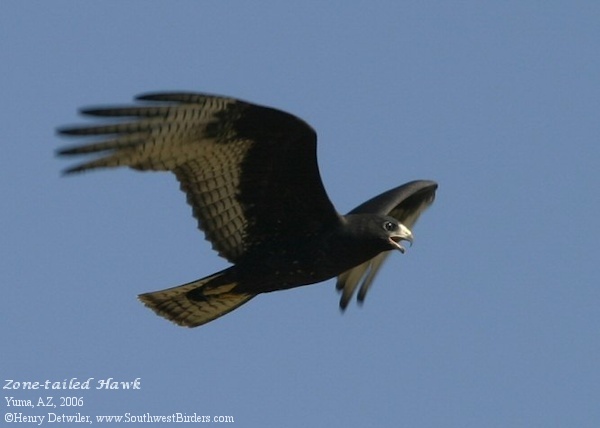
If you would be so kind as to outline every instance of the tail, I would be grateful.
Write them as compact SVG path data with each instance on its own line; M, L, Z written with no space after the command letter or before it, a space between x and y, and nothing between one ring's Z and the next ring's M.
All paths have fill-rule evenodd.
M139 300L159 315L181 326L196 327L209 322L232 311L253 298L256 294L234 291L237 283L226 280L226 270L208 277L179 286L154 292L138 295Z

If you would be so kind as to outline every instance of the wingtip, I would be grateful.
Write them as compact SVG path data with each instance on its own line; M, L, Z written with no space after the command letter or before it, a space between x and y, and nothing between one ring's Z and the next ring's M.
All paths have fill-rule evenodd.
M75 146L67 146L69 147L64 147L56 149L55 151L55 155L60 157L61 156L68 156L77 154L77 147Z
M68 126L64 126L62 127L57 127L55 131L56 135L62 136L69 135L73 135L73 129L74 131L75 127Z
M169 102L179 101L181 102L190 99L194 94L188 92L176 91L171 92L165 91L167 92L153 92L143 93L135 96L135 100L142 101L171 101Z
M158 99L156 98L162 97L166 94L163 92L147 92L145 93L139 94L134 97L135 100L146 101L154 101Z
M87 168L83 165L76 165L76 166L63 169L61 172L61 176L65 177L68 176L81 173L87 170L89 168Z

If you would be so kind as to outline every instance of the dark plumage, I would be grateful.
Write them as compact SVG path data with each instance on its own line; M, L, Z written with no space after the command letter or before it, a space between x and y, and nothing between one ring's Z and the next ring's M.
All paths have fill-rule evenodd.
M434 181L414 181L390 190L364 203L345 216L338 214L327 196L320 177L316 156L316 134L309 125L288 113L230 98L191 93L160 93L137 97L143 103L129 107L82 109L84 115L122 120L99 125L62 128L59 133L67 136L96 137L90 144L60 149L59 155L68 156L96 154L95 158L66 170L71 173L106 167L128 166L138 170L172 171L179 181L201 229L217 252L232 263L231 267L205 278L177 287L140 295L140 300L158 314L182 326L196 327L228 313L260 293L285 289L320 282L338 275L337 288L342 291L340 306L344 310L359 283L358 300L362 301L384 259L391 249L404 250L399 241L412 241L411 228L421 213L432 203L437 185Z

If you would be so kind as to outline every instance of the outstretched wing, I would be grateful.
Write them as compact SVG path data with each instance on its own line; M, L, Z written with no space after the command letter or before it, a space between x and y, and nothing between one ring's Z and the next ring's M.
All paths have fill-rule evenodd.
M138 96L139 104L134 106L84 109L81 114L103 118L111 118L112 122L96 125L61 128L58 133L69 136L94 137L94 141L88 144L59 150L60 155L100 155L84 163L67 169L66 174L98 168L126 166L139 170L172 171L176 176L201 229L219 254L234 263L255 251L292 243L318 229L323 223L339 221L339 217L328 197L321 181L316 158L316 134L310 126L298 118L282 111L249 103L235 99L194 93L161 93Z
M419 180L410 182L385 192L371 199L352 210L349 214L370 213L389 215L395 218L406 227L412 229L422 212L426 210L433 202L438 184L432 181ZM340 304L342 310L346 308L356 288L360 283L360 287L357 297L359 302L363 302L367 292L383 263L391 252L387 251L380 254L366 262L347 271L338 276L338 280L336 286L342 293Z

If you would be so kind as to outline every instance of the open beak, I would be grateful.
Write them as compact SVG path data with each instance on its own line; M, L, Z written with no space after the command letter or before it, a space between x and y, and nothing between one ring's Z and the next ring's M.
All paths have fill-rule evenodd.
M405 253L405 248L401 245L401 241L408 241L412 247L413 239L413 235L411 231L406 227L400 223L398 232L391 236L390 237L390 241L401 253Z

